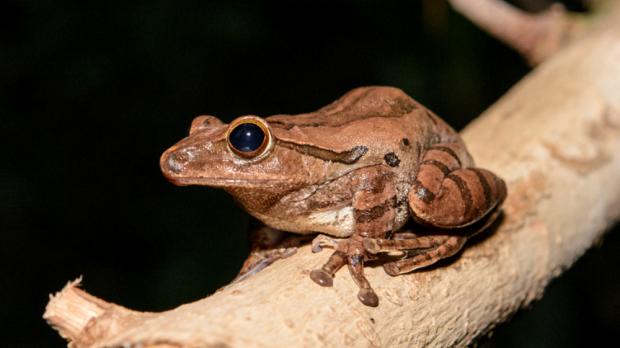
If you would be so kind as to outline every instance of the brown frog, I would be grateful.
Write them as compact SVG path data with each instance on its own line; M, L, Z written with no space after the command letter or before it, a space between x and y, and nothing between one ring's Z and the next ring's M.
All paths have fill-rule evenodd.
M323 267L310 272L310 278L321 286L331 286L335 273L346 264L359 289L358 299L367 306L378 306L378 298L364 274L364 261L382 259L384 270L392 276L407 273L453 255L463 247L467 239L490 224L497 216L507 191L504 181L488 170L477 168L458 134L436 115L398 89L389 87L365 87L352 90L333 103L315 112L297 115L276 115L265 118L254 116L241 116L228 125L213 116L200 116L193 120L188 136L162 154L160 165L165 176L176 185L203 185L224 188L253 216L272 229L304 234L322 233L312 243L315 253L327 246L336 249ZM404 228L409 219L427 233L414 233ZM264 250L272 256L289 251Z

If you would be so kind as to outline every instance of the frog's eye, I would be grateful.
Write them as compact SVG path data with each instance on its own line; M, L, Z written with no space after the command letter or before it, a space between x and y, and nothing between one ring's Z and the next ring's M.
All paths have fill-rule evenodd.
M227 134L228 147L236 154L241 157L248 159L253 159L265 154L267 151L271 142L271 134L265 121L255 116L246 116L237 119L230 124Z

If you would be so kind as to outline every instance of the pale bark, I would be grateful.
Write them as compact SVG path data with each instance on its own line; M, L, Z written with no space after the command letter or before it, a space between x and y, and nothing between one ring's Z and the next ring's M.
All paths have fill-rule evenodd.
M509 195L505 203L505 217L498 227L467 247L453 262L399 277L390 277L379 267L365 269L381 301L377 309L363 306L355 296L357 289L345 270L337 273L333 288L320 288L309 279L308 272L324 263L330 252L313 254L305 246L294 256L276 263L253 277L224 289L207 298L161 313L138 313L94 298L71 284L50 300L44 317L77 347L293 347L338 346L364 347L464 346L543 294L545 286L584 253L620 215L620 15L616 9L591 30L544 62L462 132L466 142L478 164L499 174L508 182Z

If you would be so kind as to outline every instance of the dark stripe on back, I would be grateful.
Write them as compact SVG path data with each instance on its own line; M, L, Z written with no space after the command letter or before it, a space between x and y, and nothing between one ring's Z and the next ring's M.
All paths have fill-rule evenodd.
M369 149L365 146L357 146L349 150L341 152L337 152L305 144L297 144L280 140L278 140L278 144L284 147L298 152L307 155L327 161L337 162L347 164L352 164L358 161Z
M316 122L300 123L286 122L279 120L271 120L267 117L267 121L271 127L282 128L286 130L289 130L295 127L301 128L324 127L332 127L330 128L341 127L347 125L351 123L368 119L380 117L385 118L400 118L407 114L397 114L388 115L373 113L369 113L369 114L346 120L343 122L338 123ZM322 116L317 116L318 119Z
M473 201L471 193L465 181L456 174L451 174L446 177L452 180L458 187L460 191L462 199L465 205L465 209L464 216L467 218L471 209L473 206Z
M437 120L431 112L427 109L426 110L425 108L424 113L431 121L434 125L437 125Z
M492 193L491 188L486 178L482 172L477 168L468 168L471 170L476 174L482 186L484 194L485 200L485 209L491 208L490 207L492 199Z
M271 119L272 115L265 120L272 126L289 130L295 127L303 128L312 127L339 127L357 121L375 117L398 118L408 114L418 108L418 104L413 100L406 96L401 96L386 100L391 110L384 110L380 113L370 108L366 108L359 112L353 112L354 117L345 117L344 122L336 123L333 122L333 115L351 114L354 107L372 94L378 91L374 88L368 88L359 95L352 98L343 96L342 98L320 109L314 113L313 122L304 122L300 120L296 124L295 115L285 115L291 118L290 122L283 120ZM436 123L437 122L431 115L427 115Z
M459 157L458 156L451 148L444 146L437 145L430 148L429 150L436 150L441 151L447 153L453 157L457 162L460 168L461 166L462 168L462 164Z
M437 160L433 159L429 159L422 162L422 165L432 165L436 167L441 170L444 176L447 176L451 171L445 164Z

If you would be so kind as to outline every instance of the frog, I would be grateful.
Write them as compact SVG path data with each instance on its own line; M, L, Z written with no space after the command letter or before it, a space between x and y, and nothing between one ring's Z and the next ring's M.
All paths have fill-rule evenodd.
M192 120L189 135L162 153L160 164L164 176L175 185L202 185L225 190L252 216L273 231L283 231L301 236L312 236L312 252L319 252L326 248L334 249L322 267L309 271L309 278L320 286L331 287L336 273L346 265L358 289L357 297L363 305L378 307L379 298L363 271L368 264L379 262L388 275L397 276L413 272L459 253L467 241L497 220L507 193L506 182L491 171L476 166L459 134L437 115L396 87L370 86L353 89L335 101L317 111L295 115L279 114L266 117L247 115L238 117L228 124L213 116L203 115ZM290 253L290 248L274 248L264 251L269 255Z

